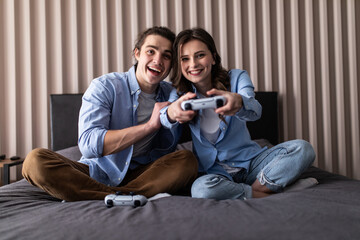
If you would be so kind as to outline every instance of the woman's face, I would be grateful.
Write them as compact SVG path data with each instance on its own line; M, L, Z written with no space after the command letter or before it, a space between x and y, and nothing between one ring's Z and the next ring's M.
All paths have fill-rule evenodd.
M211 73L212 65L216 63L211 53L206 44L199 40L194 39L182 45L180 55L181 68L183 76L194 84L194 86L207 84L211 85Z

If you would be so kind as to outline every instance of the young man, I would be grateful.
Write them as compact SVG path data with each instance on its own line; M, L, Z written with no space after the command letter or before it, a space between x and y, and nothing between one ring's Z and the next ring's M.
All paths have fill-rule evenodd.
M159 110L168 104L167 100L172 89L171 85L163 81L169 73L172 65L172 46L175 36L169 29L162 27L153 27L140 34L134 49L134 56L137 62L128 72L120 73L110 73L93 80L83 97L79 118L79 139L78 144L83 156L79 162L72 161L56 153L46 149L36 149L29 153L23 164L23 175L30 183L43 189L54 197L68 201L95 199L103 199L108 194L120 191L125 194L132 192L149 197L161 192L175 193L193 182L197 175L197 160L190 151L180 151L174 152L178 139L173 138L176 134L161 127Z

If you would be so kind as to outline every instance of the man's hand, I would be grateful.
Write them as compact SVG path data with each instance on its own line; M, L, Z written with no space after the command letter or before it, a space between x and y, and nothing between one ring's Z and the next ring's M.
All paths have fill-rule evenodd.
M242 108L243 104L242 98L240 94L227 91L225 91L214 89L212 89L207 92L207 95L211 96L212 95L220 95L225 97L227 101L227 103L222 107L215 109L215 112L221 115L227 115L232 116L234 115Z
M149 120L146 124L146 128L150 129L157 130L161 127L160 116L160 110L165 107L169 105L171 103L169 102L156 102L154 106L152 114L150 119Z
M191 92L188 92L188 93L179 98L179 99L171 104L170 105L167 111L167 114L170 121L173 122L177 121L180 123L184 123L189 121L193 119L196 114L196 112L192 110L188 110L186 111L182 110L181 105L182 102L196 97L196 94Z
M161 127L160 116L160 110L164 107L170 104L170 102L156 102L153 111L149 121L147 123L126 128L117 130L108 130L105 136L104 141L103 152L103 156L115 153L120 151L136 143L141 139L157 130Z

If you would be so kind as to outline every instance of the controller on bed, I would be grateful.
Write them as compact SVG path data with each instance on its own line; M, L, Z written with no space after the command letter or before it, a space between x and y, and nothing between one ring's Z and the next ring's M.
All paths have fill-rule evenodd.
M215 96L213 97L197 99L192 99L184 101L181 103L181 107L184 111L187 110L192 110L196 111L196 110L213 108L214 109L224 106L226 103L226 98L222 96Z
M106 196L104 201L105 201L106 206L110 208L110 207L117 206L130 206L137 207L145 205L147 202L148 201L146 197L142 195L135 195L131 193L129 194L131 195L121 195L121 192L117 192L116 194L110 194Z

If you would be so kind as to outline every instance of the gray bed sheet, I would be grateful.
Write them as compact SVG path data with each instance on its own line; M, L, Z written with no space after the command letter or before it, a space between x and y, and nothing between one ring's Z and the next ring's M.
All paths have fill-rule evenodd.
M312 176L317 178L320 184L311 188L299 191L279 193L262 199L234 200L227 200L217 201L209 199L196 199L186 196L173 196L159 199L149 202L145 206L136 208L128 207L119 207L107 208L103 201L61 202L23 180L4 186L0 188L0 239L108 239L257 239L360 239L360 181L353 180L312 167L302 177Z

